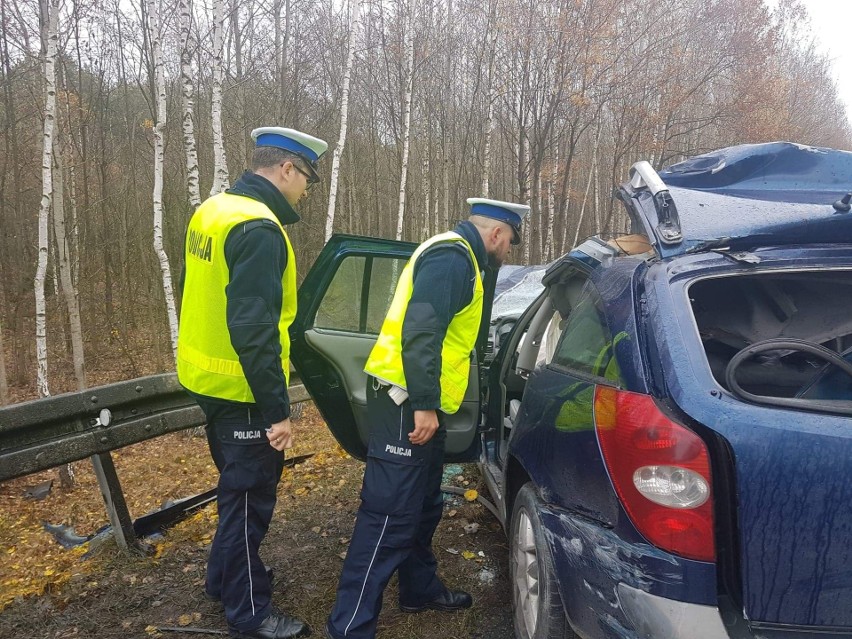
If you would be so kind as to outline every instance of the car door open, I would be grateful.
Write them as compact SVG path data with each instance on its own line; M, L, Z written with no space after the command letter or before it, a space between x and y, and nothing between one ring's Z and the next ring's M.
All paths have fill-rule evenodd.
M403 268L417 245L381 239L336 235L326 245L299 290L299 310L292 328L292 360L333 435L348 453L360 459L365 459L369 432L367 416L367 376L363 368L377 338ZM474 461L478 451L476 433L480 418L480 387L476 355L472 358L470 381L464 401L458 412L446 417L446 457L448 461Z

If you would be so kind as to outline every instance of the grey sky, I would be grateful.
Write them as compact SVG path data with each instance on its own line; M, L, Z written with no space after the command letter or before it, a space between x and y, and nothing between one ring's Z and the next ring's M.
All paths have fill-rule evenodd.
M840 96L846 105L847 115L852 121L852 50L849 46L849 28L852 23L852 0L801 0L810 14L813 33L819 46L833 61L834 76L837 81Z

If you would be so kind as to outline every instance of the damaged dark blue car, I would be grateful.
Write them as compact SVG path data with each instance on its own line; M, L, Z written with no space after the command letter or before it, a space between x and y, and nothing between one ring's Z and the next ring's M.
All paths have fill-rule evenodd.
M630 181L618 191L638 236L604 243L592 238L550 268L544 277L545 291L506 335L499 363L490 369L490 391L501 394L509 408L499 430L486 435L484 473L504 512L509 536L517 637L525 639L566 636L671 639L852 636L852 365L852 224L846 192L852 187L852 153L778 143L735 147L687 160L657 174L646 162L634 165Z
M466 402L447 429L448 460L477 459L508 534L516 637L520 638L683 639L852 637L852 193L852 153L783 143L738 146L696 157L657 173L647 162L637 163L618 194L632 221L632 235L609 239L591 238L546 269L535 301L514 312L496 312L482 337ZM360 369L376 336L399 267L412 246L351 237L332 239L301 289L293 356L304 381L340 442L354 455L363 456L367 432L364 379Z

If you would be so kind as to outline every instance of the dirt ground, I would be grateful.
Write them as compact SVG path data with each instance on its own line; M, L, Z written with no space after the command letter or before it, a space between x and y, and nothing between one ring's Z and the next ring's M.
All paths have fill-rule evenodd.
M55 470L0 484L0 638L87 638L98 639L157 636L178 639L203 638L198 629L214 630L209 636L226 634L226 625L217 605L203 598L205 562L216 524L215 505L211 504L157 538L149 539L154 554L144 557L123 555L110 540L65 549L43 528L43 523L71 525L78 535L89 536L106 523L105 511L88 462L75 463L77 484L72 492L61 491L56 480L49 495L42 500L24 499L26 489L55 477ZM312 406L297 423L297 446L289 455L316 453L308 461L285 470L279 489L279 499L272 525L261 552L265 562L275 569L274 604L308 621L319 637L329 609L356 513L363 465L341 451ZM393 580L387 592L377 635L383 639L512 638L506 540L498 521L478 503L447 495L443 517L434 544L445 583L472 592L475 603L471 610L451 614L432 612L409 616L396 609L396 586ZM131 513L135 517L158 508L164 501L194 495L215 485L216 475L203 438L180 432L114 452L114 456ZM476 467L466 464L448 481L466 489L482 489ZM464 526L473 523L480 524L477 533L465 533Z

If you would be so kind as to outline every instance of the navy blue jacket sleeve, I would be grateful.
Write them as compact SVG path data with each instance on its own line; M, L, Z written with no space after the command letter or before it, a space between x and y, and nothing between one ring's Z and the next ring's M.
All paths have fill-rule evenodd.
M430 249L420 257L415 266L413 290L404 318L402 330L402 356L404 373L412 409L418 410L440 409L441 349L448 327L454 316L472 301L475 274L473 265L466 248L458 245L439 245Z
M227 321L231 342L237 354L258 407L271 424L281 421L290 415L289 397L281 360L280 336L278 326L283 295L282 279L287 259L286 245L278 226L267 220L253 220L239 225L232 230L225 243L225 256L229 271L229 282L226 287L227 309Z

